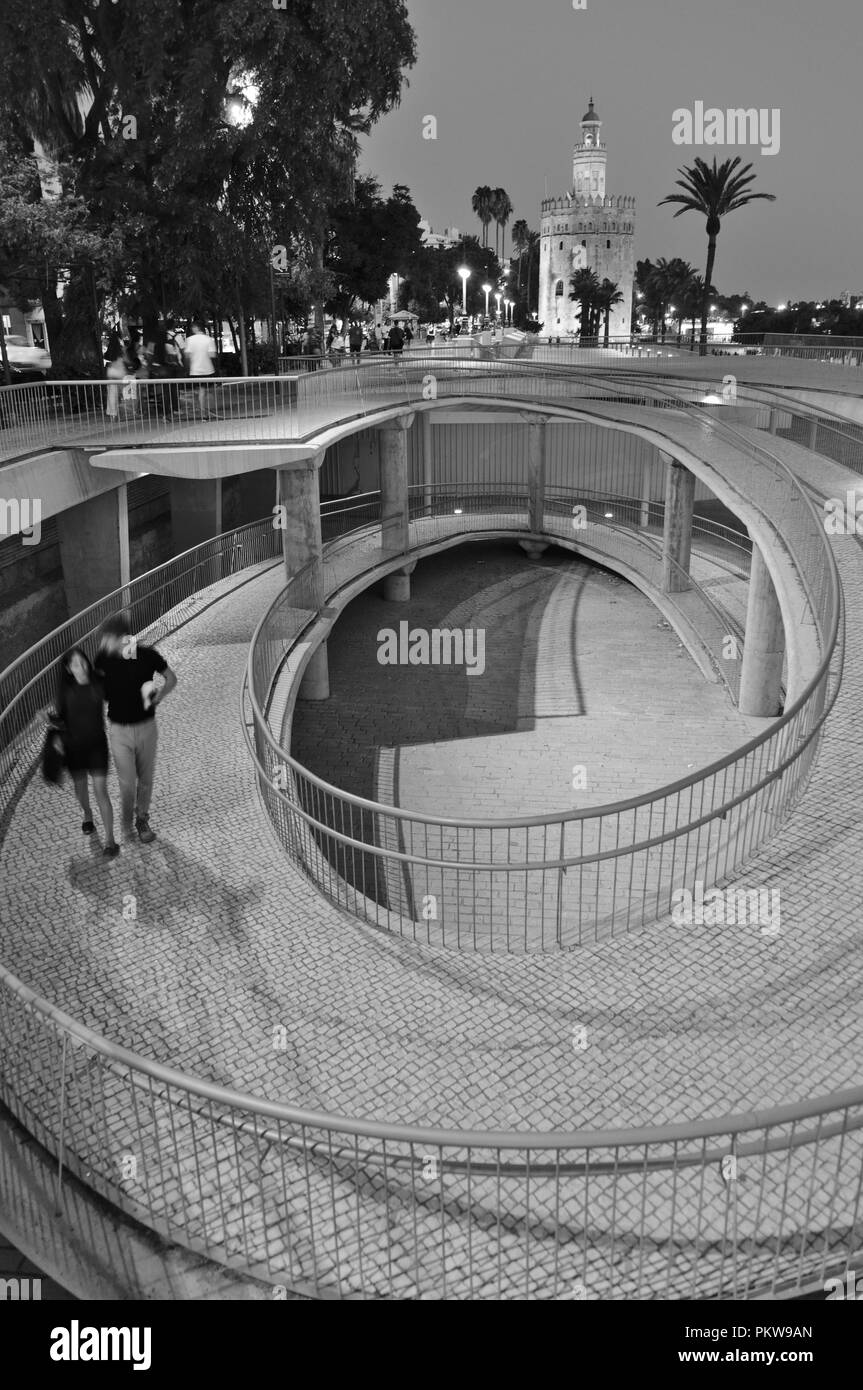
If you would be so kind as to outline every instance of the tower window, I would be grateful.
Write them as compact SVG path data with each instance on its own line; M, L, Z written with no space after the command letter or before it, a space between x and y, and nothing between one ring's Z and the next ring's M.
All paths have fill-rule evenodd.
M564 242L560 241L559 245L559 249L563 250L564 248Z
M586 240L582 240L582 241L581 245L586 248L587 247L587 243Z
M609 240L608 239L606 243L607 249L611 249L611 241Z
M562 296L564 292L564 284L563 280L559 280L556 284L555 289L555 296Z

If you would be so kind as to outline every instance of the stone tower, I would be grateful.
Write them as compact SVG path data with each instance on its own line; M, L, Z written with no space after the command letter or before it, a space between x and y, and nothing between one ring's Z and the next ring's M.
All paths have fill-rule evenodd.
M630 336L635 257L634 253L635 197L625 195L611 196L606 193L607 148L601 137L601 123L591 97L588 111L581 120L581 140L574 146L572 190L561 197L545 199L542 205L540 267L539 318L546 337L556 337L579 332L580 305L569 298L572 277L580 268L592 268L600 282L606 278L616 283L624 298L621 304L612 309L609 328L611 338Z

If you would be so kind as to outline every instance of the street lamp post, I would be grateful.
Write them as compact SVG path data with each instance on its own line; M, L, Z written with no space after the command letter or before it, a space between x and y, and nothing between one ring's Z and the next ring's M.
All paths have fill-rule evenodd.
M466 266L459 269L458 273L462 280L463 286L463 313L466 318L467 314L467 284L472 272Z
M497 307L497 317L500 322L501 316L501 304L503 297L502 292L497 292L494 296L496 301Z
M485 295L485 317L489 318L489 297L492 292L492 286L486 283L481 287Z

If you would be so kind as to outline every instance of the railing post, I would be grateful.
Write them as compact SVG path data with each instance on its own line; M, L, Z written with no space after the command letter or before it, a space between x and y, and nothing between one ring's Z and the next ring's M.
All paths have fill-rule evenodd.
M68 1042L68 1035L64 1030L62 1045L59 1108L59 1128L57 1177L55 1188L55 1214L59 1216L63 1215L62 1182L63 1166L65 1147L65 1113L66 1091L66 1066Z

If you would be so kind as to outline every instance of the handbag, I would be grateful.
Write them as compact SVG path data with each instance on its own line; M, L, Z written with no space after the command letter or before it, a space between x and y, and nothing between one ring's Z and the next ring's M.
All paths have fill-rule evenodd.
M45 781L52 785L60 785L66 768L66 761L60 734L55 725L49 725L46 731L41 758L42 775Z

